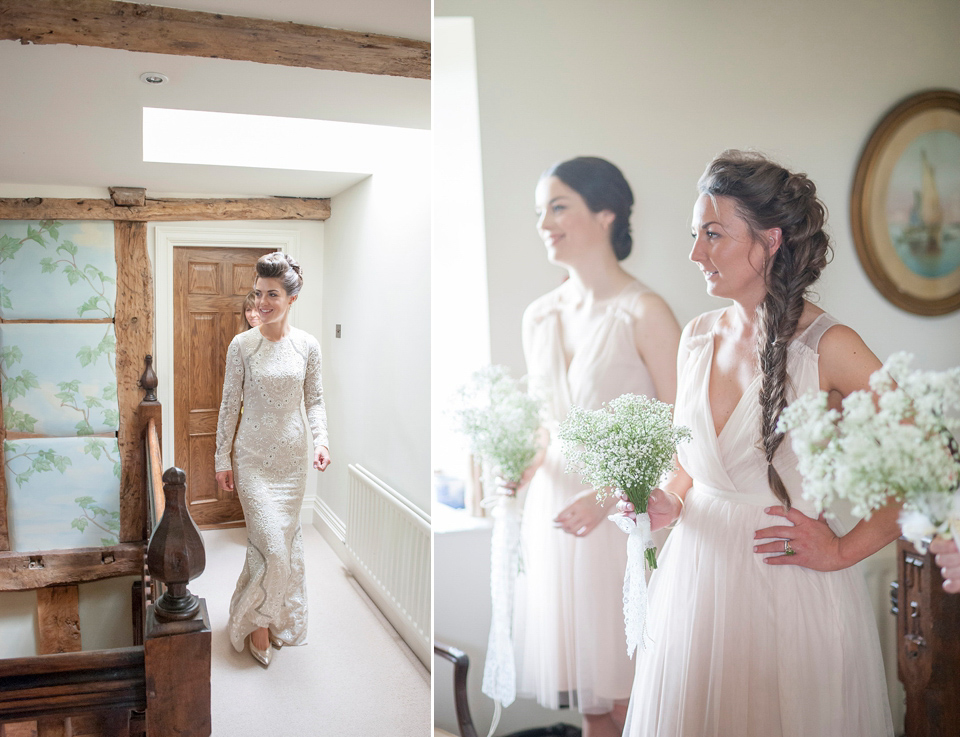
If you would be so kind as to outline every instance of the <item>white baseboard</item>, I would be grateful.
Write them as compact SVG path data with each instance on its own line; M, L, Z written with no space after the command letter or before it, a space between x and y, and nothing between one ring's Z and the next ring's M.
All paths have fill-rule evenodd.
M345 523L324 500L317 496L314 500L312 524L330 546L345 565L349 562L349 557L344 543L345 539Z
M314 509L316 500L316 496L305 496L302 503L300 514L300 519L301 525L312 525L315 517L315 513Z

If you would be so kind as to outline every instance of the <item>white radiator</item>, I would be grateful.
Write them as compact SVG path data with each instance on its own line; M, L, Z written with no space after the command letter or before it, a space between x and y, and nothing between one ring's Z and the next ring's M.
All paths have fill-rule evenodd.
M350 562L348 566L363 588L422 662L429 669L432 662L431 631L431 527L429 517L412 505L395 491L360 466L349 464L349 505L345 534L345 543Z

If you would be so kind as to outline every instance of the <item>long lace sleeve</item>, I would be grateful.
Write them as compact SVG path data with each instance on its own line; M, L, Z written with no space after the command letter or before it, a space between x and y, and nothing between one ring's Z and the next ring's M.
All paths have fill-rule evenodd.
M231 452L242 402L243 390L244 366L240 350L239 340L236 336L230 343L227 354L221 405L218 416L215 461L215 472L231 470Z
M322 446L328 447L327 424L321 376L321 354L319 344L314 340L310 340L304 383L304 400L307 417L313 437L315 449Z

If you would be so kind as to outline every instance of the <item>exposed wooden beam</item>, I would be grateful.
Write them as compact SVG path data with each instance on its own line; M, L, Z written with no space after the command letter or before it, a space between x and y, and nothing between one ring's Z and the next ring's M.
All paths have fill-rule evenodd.
M327 220L330 215L330 200L326 198L269 197L242 199L231 198L213 199L147 199L144 206L119 206L109 199L78 199L32 198L21 199L0 198L0 220L39 219L78 220L107 220L144 222L148 221L243 220L251 219L266 220Z
M39 630L38 649L40 655L81 651L81 636L79 616L79 590L76 584L52 586L37 590L38 632Z
M430 79L430 42L292 23L225 15L111 0L5 0L0 7L0 39L20 40L24 44L71 44L175 55L240 60L299 67L426 79Z
M0 591L12 591L37 589L54 584L82 583L120 576L138 576L142 574L145 549L145 542L135 542L100 548L84 548L26 553L14 551L0 552Z
M114 203L119 206L144 206L146 203L146 192L145 188L118 187L109 187L109 192Z
M154 324L154 297L152 268L147 251L145 222L114 222L117 275L117 295L115 317L117 394L119 413L118 445L121 459L120 518L119 542L133 542L149 536L146 527L146 493L144 481L142 428L139 421L138 408L142 397L139 382L144 366L144 357L153 352Z

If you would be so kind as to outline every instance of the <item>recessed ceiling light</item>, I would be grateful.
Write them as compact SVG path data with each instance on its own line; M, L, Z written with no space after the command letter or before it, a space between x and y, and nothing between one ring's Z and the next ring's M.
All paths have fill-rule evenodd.
M160 85L168 82L168 77L162 73L152 72L147 72L140 75L140 80L145 83L151 85Z

